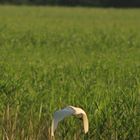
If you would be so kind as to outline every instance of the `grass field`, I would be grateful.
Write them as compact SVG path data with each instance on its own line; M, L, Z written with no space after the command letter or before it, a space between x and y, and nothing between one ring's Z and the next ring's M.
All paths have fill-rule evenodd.
M38 7L30 7L0 6L0 140L50 140L50 128L53 112L58 109L71 105L78 106L84 108L88 115L90 124L89 136L88 140L140 140L140 9L102 9L90 8ZM81 121L70 117L59 124L55 134L56 140L83 140L84 135Z

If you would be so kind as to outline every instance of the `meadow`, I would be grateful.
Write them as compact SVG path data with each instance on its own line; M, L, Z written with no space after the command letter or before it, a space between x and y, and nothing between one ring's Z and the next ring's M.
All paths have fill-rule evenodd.
M140 9L86 8L74 7L76 8L52 7L4 6L0 6L0 140L50 140L50 129L53 112L69 105L81 107L86 111L89 118L90 125L88 137L88 140L140 140ZM55 134L56 140L84 140L84 135L81 121L71 116L60 123Z

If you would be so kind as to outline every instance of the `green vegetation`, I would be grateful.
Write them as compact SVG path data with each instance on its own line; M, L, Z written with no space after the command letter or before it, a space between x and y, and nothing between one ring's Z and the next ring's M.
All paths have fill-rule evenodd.
M90 123L89 140L140 140L140 31L140 9L97 9L85 8L32 7L19 7L1 6L0 9L0 140L44 140L49 139L51 121L53 112L58 109L71 105L82 107L87 112ZM83 140L84 134L80 128L81 122L73 117L67 119L60 124L55 135L57 140Z

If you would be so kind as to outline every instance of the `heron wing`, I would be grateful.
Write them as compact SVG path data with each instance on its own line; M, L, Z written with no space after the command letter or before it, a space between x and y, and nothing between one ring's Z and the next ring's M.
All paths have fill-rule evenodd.
M67 117L73 114L74 112L75 111L71 108L67 107L68 108L65 108L61 110L59 110L54 113L54 117L53 118L51 132L53 133L50 135L54 136L54 132L57 127L58 123L66 117Z
M83 122L85 135L87 133L89 129L89 125L88 120L86 113L84 113L83 116Z
M83 122L84 128L84 132L87 133L89 129L88 117L87 116L84 110L80 108L72 106L68 106L76 111L74 113L75 115L79 115L82 114Z

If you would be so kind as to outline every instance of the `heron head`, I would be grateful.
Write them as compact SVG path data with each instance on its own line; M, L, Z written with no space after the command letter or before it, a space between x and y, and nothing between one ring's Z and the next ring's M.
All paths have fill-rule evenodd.
M79 114L75 116L79 119L82 119L83 115L81 114Z

